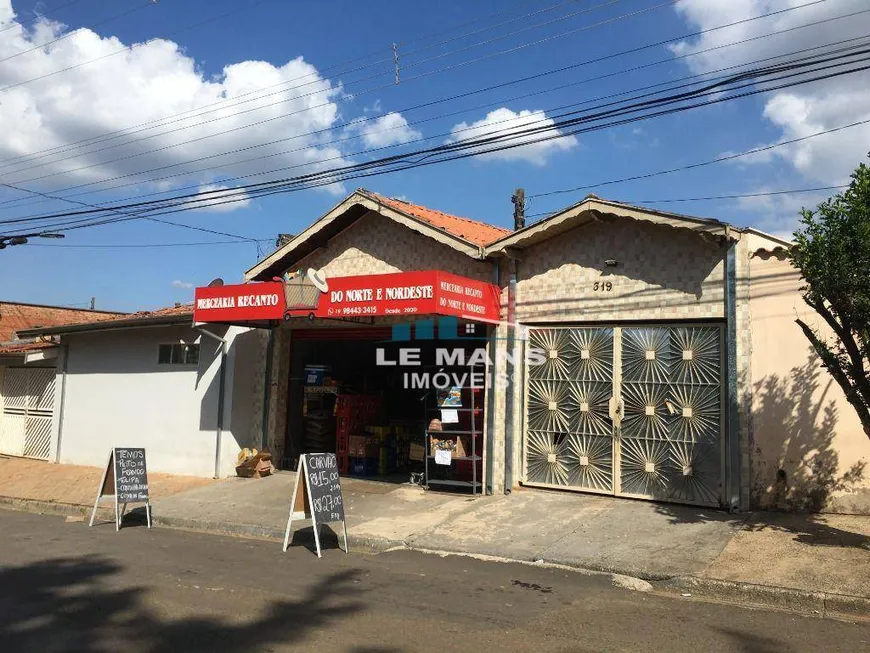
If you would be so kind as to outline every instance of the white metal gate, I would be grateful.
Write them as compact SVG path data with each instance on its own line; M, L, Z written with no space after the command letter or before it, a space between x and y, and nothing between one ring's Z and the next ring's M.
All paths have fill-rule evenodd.
M4 370L2 391L2 414L0 414L0 453L43 459L47 459L50 454L55 382L55 367L11 367Z
M669 326L597 327L553 327L530 329L529 344L541 357L539 364L528 365L523 477L525 484L703 505L720 505L723 473L723 371L722 328L717 325L675 325Z

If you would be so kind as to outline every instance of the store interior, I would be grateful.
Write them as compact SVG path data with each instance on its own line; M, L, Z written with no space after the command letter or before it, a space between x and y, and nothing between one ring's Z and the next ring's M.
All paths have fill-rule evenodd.
M341 475L395 483L415 483L433 490L479 493L483 487L484 411L486 392L483 386L485 364L467 365L479 361L484 339L393 341L389 329L350 328L295 332L292 341L284 469L295 469L300 453L336 452ZM402 349L419 350L419 365L399 366ZM436 366L438 349L451 351L456 364Z

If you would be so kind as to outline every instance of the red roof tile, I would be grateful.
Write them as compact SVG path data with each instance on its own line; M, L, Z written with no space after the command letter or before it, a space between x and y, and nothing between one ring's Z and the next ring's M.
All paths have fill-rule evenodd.
M19 354L44 349L48 349L58 346L54 343L48 342L27 342L23 343L4 345L0 345L0 355Z
M362 191L389 207L417 218L437 228L475 244L483 246L501 238L508 234L510 230L474 220L445 213L394 198L390 198L367 191Z
M136 326L136 321L156 320L160 322L166 321L171 322L176 321L172 318L192 318L193 312L193 304L189 303L160 309L153 311L141 311L130 314L124 314L110 315L100 320L95 320L69 323L62 325L57 325L57 329L46 328L38 329L26 334L27 336L52 334L56 335L70 331L97 330L112 328L124 328L130 326ZM93 324L100 324L92 329L83 329L77 328Z
M0 302L0 343L14 341L16 331L43 326L55 326L76 323L87 323L120 317L126 314L115 312L108 312L11 302Z

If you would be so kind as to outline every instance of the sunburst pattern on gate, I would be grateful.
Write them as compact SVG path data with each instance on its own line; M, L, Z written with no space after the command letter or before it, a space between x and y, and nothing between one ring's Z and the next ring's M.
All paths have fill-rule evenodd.
M713 386L675 386L671 388L672 402L675 407L675 414L670 427L670 435L671 439L684 442L717 442L720 435L720 388Z
M668 481L670 462L670 451L667 441L640 439L623 439L621 443L621 490L623 494L631 494L647 496L654 498L665 498L668 493Z
M596 436L577 434L556 434L529 430L527 442L527 479L534 483L608 491L612 490L612 439L608 436Z
M609 400L612 394L612 384L592 382L571 383L572 407L572 419L570 423L570 431L583 434L598 435L612 437L612 424L609 417Z
M667 401L667 386L662 385L626 383L623 387L622 394L625 406L625 416L622 423L622 433L623 437L646 438L662 440L668 439L669 431Z
M575 348L569 331L562 329L541 329L530 332L529 341L530 346L541 351L543 358L543 363L529 366L529 379L567 380L570 376L570 371L575 358L578 353Z
M530 429L563 433L569 432L571 423L576 421L576 415L580 407L577 401L577 396L572 386L565 382L546 380L530 380L528 388L528 420Z
M671 365L671 357L669 329L659 328L633 328L624 330L622 343L623 353L623 380L627 382L660 383L665 383L669 380Z
M706 327L671 328L670 364L672 369L671 381L676 383L696 385L700 384L719 385L721 376L721 366L719 338L719 329Z
M625 405L625 417L619 442L621 453L621 493L702 504L716 505L719 494L719 446L721 422L721 372L720 329L716 327L651 327L623 329L623 377L622 394Z
M669 480L669 499L694 503L717 504L719 491L720 459L718 447L714 445L685 443L672 443L670 457L673 471Z
M611 382L613 375L613 331L609 329L578 329L569 331L571 344L570 351L570 373L572 378L583 380L594 381Z
M612 469L613 465L612 438L608 436L596 436L573 434L566 437L559 445L559 457L564 460L568 470L568 484L586 489L593 489L603 491L612 491Z
M569 470L566 462L559 452L559 446L555 443L556 438L553 433L549 433L529 430L526 445L527 449L526 453L527 477L534 482L552 485L567 485L569 478Z

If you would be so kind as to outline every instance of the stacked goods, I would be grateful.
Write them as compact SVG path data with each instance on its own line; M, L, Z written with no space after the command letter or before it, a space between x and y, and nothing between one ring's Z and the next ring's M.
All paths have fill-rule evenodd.
M236 471L238 476L248 478L259 478L270 475L273 470L271 459L271 454L266 450L259 452L255 449L244 448L238 453Z
M336 418L336 452L338 461L339 471L343 473L354 472L350 467L350 456L358 457L351 453L350 441L351 437L361 435L365 426L376 418L381 410L382 402L380 397L367 395L337 395L334 411Z
M305 451L312 452L326 452L332 449L333 430L332 423L332 415L330 409L320 409L312 410L308 409L304 425L304 443Z
M396 439L396 467L399 469L406 469L409 465L409 456L412 439L414 439L415 427L412 423L398 422L392 423ZM416 426L417 431L419 434L419 426Z
M369 426L366 430L372 437L377 444L378 450L378 474L385 475L394 472L396 468L396 443L394 426Z

